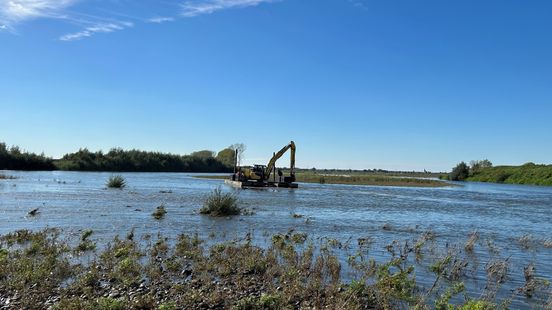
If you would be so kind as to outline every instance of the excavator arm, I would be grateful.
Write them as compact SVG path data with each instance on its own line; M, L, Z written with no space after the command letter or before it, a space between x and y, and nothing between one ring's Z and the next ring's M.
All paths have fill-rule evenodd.
M274 155L270 160L267 166L266 171L264 177L265 180L269 180L270 175L272 172L275 166L277 160L283 156L288 150L291 150L290 155L290 175L294 180L295 178L295 156L296 148L295 144L292 140L291 142L276 153Z

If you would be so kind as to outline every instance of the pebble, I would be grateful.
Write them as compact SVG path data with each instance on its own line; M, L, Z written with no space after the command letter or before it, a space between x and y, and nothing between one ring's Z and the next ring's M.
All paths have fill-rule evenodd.
M110 298L116 298L120 297L120 293L118 291L114 291L112 292L107 296Z

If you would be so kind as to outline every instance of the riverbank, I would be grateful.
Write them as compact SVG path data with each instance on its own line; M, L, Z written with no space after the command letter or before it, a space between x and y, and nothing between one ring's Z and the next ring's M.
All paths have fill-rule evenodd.
M479 295L481 299L473 299L464 295L466 290L463 281L469 265L476 262L473 252L477 239L472 235L462 250L451 248L441 256L431 245L436 236L430 232L426 232L413 242L393 243L388 246L388 262L377 263L368 256L371 239L358 238L359 251L347 259L347 268L353 276L345 281L340 253L346 252L347 246L334 239L328 239L318 247L305 233L292 232L270 236L271 244L263 248L253 245L249 236L229 242L212 244L195 236L181 235L174 240L162 236L139 238L131 232L124 238L116 238L107 244L95 244L93 230L84 231L81 236L67 239L60 238L61 230L49 229L37 232L23 230L0 236L0 307L8 309L28 308L33 309L239 309L366 309L419 308L494 309L499 304L508 304L510 300L497 298L496 293L507 279L508 269L507 261L497 260L488 266L487 285ZM423 260L426 255L433 259L429 268L434 276L434 285L427 287L418 285L413 261ZM549 291L544 280L540 280L529 272L526 283L516 294L531 296L545 296ZM549 307L552 302L545 299L538 304Z
M539 165L530 163L519 166L499 166L486 168L468 177L466 181L488 182L493 183L518 184L552 186L552 165Z
M339 175L310 173L297 173L296 176L297 182L308 183L331 184L358 185L388 186L411 187L449 187L454 185L440 180L397 176L388 176L364 174L348 175ZM230 175L200 175L195 178L216 179L226 179L230 178Z

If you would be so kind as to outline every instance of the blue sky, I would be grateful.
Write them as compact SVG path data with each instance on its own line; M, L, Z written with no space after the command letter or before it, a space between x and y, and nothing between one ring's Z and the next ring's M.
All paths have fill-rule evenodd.
M298 144L298 165L302 167L332 168L364 168L448 170L460 160L488 158L496 164L550 163L552 123L552 1L473 0L451 1L293 0L200 0L196 1L66 0L0 0L0 140L55 157L82 147L107 150L115 146L180 153L203 149L219 150L237 141L247 144L246 162L263 162L292 138Z

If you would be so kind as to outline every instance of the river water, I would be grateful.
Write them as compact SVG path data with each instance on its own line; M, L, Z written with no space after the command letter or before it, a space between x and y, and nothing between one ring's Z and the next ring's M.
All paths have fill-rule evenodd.
M33 172L1 171L18 178L13 180L0 180L0 235L22 229L62 228L66 235L78 235L85 229L94 229L94 239L99 243L110 240L116 235L124 236L133 229L136 235L161 234L173 238L182 233L197 234L214 242L243 238L249 232L258 245L266 245L270 235L287 232L291 229L305 233L314 240L332 239L351 244L354 252L357 239L367 237L372 240L369 256L381 261L390 257L385 248L391 241L415 240L424 232L430 231L436 235L437 244L445 248L455 244L462 248L471 233L477 231L480 237L475 246L476 265L466 284L469 295L476 298L486 283L485 265L499 258L507 259L509 268L507 281L499 294L503 297L513 296L513 308L533 307L535 300L514 292L525 283L523 267L535 263L537 276L552 280L552 248L544 246L546 240L552 240L552 187L521 186L497 184L471 183L445 188L414 188L312 184L301 184L299 189L242 190L238 193L241 206L255 211L254 215L225 218L213 218L197 214L206 196L217 186L222 186L225 191L233 191L219 180L199 179L184 173L122 173L129 185L123 190L112 190L104 188L110 173L66 172ZM431 285L435 277L428 271L428 265L421 262L416 275L419 284L426 287ZM164 205L168 213L164 220L153 220L151 213L160 205ZM29 217L28 211L39 207L39 216ZM528 242L523 243L518 240L524 236Z

